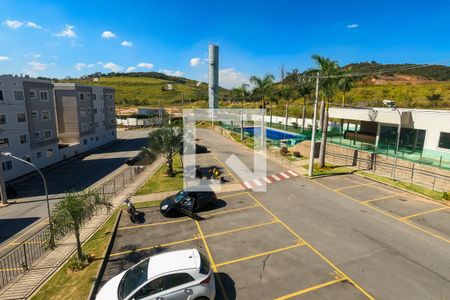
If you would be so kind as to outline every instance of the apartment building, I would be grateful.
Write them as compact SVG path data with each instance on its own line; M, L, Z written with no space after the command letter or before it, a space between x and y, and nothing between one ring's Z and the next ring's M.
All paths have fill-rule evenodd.
M55 84L48 80L42 80L6 75L2 75L0 79L0 151L10 152L15 156L25 159L42 168L110 142L116 139L114 95L114 90L106 87L81 85L70 83ZM19 177L34 170L30 167L23 163L10 158L0 157L0 176L6 181Z
M57 115L58 135L61 144L66 145L79 145L76 151L81 152L86 151L112 141L116 138L114 90L110 88L97 86L90 86L73 83L56 83L54 89Z
M20 77L6 76L0 76L0 151L10 152L16 156L32 162L40 168L48 166L58 161L58 142L56 126L55 105L53 95L53 84L47 80L38 80ZM32 171L30 167L23 163L8 158L1 158L1 167L0 171L6 180L12 179Z

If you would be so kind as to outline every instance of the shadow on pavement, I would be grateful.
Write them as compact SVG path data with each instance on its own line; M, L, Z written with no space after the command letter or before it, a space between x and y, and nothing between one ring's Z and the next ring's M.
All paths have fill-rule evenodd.
M0 222L0 244L2 243L14 235L30 225L40 218L37 217L32 217L28 218L6 219L1 219Z
M215 299L218 300L226 300L224 299L232 300L236 299L236 292L235 283L233 279L227 274L222 272L217 272L219 273L215 273L216 283L216 295ZM226 298L222 293L222 289L220 286L221 283L226 294Z

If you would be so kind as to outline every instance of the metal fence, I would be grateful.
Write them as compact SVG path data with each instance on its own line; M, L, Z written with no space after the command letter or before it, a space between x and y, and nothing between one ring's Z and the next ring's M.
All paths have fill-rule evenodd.
M0 289L6 286L14 278L30 269L33 263L49 250L46 244L50 231L50 230L48 225L18 245L0 258ZM128 168L110 180L95 188L98 193L107 199L109 199L115 196L129 184L133 182L137 176L145 169L145 166L134 166ZM67 230L63 230L64 234L54 237L57 243L63 239L66 234L71 230L68 227Z
M372 172L374 174L386 177L400 181L418 185L435 191L450 191L450 176L436 173L429 171L416 168L414 164L410 167L408 166L404 166L399 163L396 165L389 162L376 160L376 154L369 158L361 157L357 154L353 156L326 151L327 162L337 165L350 166L358 168L360 170L364 170Z

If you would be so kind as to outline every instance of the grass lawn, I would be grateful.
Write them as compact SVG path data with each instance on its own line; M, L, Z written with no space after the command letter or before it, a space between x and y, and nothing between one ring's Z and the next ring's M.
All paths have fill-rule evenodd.
M244 137L246 138L242 141L241 142L241 138L240 134L234 132L230 132L231 135L233 139L239 143L240 143L252 149L254 149L254 141L252 137Z
M389 178L377 175L367 172L359 171L358 174L360 174L366 177L394 186L418 193L436 200L442 200L444 196L444 192L434 191L424 187L413 184L400 181L395 181Z
M133 202L133 204L136 208L137 209L146 207L159 206L159 205L162 200L155 200L153 201L149 201L137 202ZM125 208L125 205L124 206Z
M351 168L341 166L337 166L326 164L324 168L319 168L317 163L315 163L314 166L313 173L313 177L316 176L328 175L339 174L345 174L353 172L355 170L349 169ZM309 166L310 165L304 165L303 167L308 170Z
M83 246L84 251L91 254L96 258L91 264L81 271L74 272L69 269L67 262L39 291L31 300L63 299L68 300L74 300L87 299L91 288L101 264L101 259L107 246L119 211L117 211L109 219Z
M159 192L163 192L177 190L181 190L183 187L183 171L181 162L181 158L179 154L174 156L173 165L174 171L176 175L173 177L167 176L167 165L165 164L134 194L136 195L144 195Z

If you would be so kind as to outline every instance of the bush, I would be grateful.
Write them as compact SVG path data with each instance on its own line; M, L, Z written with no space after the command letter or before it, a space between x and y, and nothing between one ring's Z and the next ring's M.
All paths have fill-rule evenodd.
M441 197L445 200L450 200L450 196L449 192L444 191L443 193L443 197Z
M294 151L293 154L295 157L301 157L301 155L299 151Z
M83 270L86 267L93 261L95 257L90 254L87 254L83 253L82 258L83 259L79 259L77 255L72 256L69 261L68 266L69 269L74 272Z
M298 129L298 124L299 123L295 122L290 123L292 124L292 127L296 129L297 127Z

